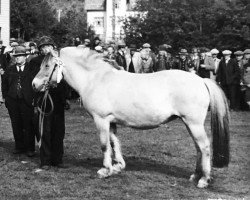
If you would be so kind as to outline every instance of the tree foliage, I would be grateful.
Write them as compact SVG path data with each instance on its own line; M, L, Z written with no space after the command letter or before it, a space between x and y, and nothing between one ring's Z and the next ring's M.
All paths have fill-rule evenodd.
M86 14L84 10L84 6L83 2L69 1L71 6L65 7L59 7L61 9L61 13L60 22L58 20L58 6L60 6L61 1L33 0L11 0L11 37L21 38L26 41L35 40L39 37L43 35L47 35L52 37L59 46L64 46L72 44L72 38L77 36L83 39L83 38L88 37L94 33L88 29L86 19ZM79 6L79 3L82 3L82 6Z
M169 0L139 0L136 9L140 13L144 13L144 18L140 15L128 18L125 23L125 29L126 39L128 43L132 43L136 41L143 42L149 42L156 45L165 43L173 46L175 51L181 48L187 48L189 49L195 46L214 48L226 48L237 49L244 48L249 44L250 38L250 29L249 12L249 2L246 0Z

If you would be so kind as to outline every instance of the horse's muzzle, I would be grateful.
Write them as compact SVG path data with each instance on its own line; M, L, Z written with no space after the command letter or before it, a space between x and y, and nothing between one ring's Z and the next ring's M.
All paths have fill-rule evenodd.
M32 87L34 91L38 92L39 91L43 91L45 87L43 83L38 80L39 79L34 78L32 82Z

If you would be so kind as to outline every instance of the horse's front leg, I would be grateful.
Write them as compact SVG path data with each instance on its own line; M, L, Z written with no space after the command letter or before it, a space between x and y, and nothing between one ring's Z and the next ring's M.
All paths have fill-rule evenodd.
M113 171L114 173L118 173L123 169L124 169L126 165L122 155L119 139L116 136L117 129L116 124L112 123L111 122L110 127L111 144L111 145L114 151L114 159L116 162L113 166Z
M97 172L100 178L104 178L112 175L113 171L112 162L111 154L112 156L112 150L110 142L110 122L104 119L97 117L96 119L95 117L95 122L100 135L101 149L103 153L104 156L103 163L104 168L102 168Z

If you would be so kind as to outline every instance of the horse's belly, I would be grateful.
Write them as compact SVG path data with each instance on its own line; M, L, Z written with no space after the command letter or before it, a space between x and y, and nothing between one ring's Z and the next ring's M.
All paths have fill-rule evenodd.
M145 108L143 109L135 109L135 108L131 110L133 111L126 109L127 110L122 110L122 109L117 112L114 113L114 122L127 126L129 126L135 128L153 128L157 127L162 124L167 122L173 114L170 112L166 110L154 110Z

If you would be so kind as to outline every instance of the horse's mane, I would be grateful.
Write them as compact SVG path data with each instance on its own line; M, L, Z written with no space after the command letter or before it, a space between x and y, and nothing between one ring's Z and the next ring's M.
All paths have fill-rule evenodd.
M84 68L89 70L104 69L113 69L113 66L112 66L108 63L104 61L102 55L99 54L95 51L88 49L90 48L75 47L73 51L72 47L67 47L62 49L65 53L77 56L78 57L79 55L80 59L77 59L78 63ZM68 51L65 50L69 49L68 50ZM77 51L74 51L75 50Z

